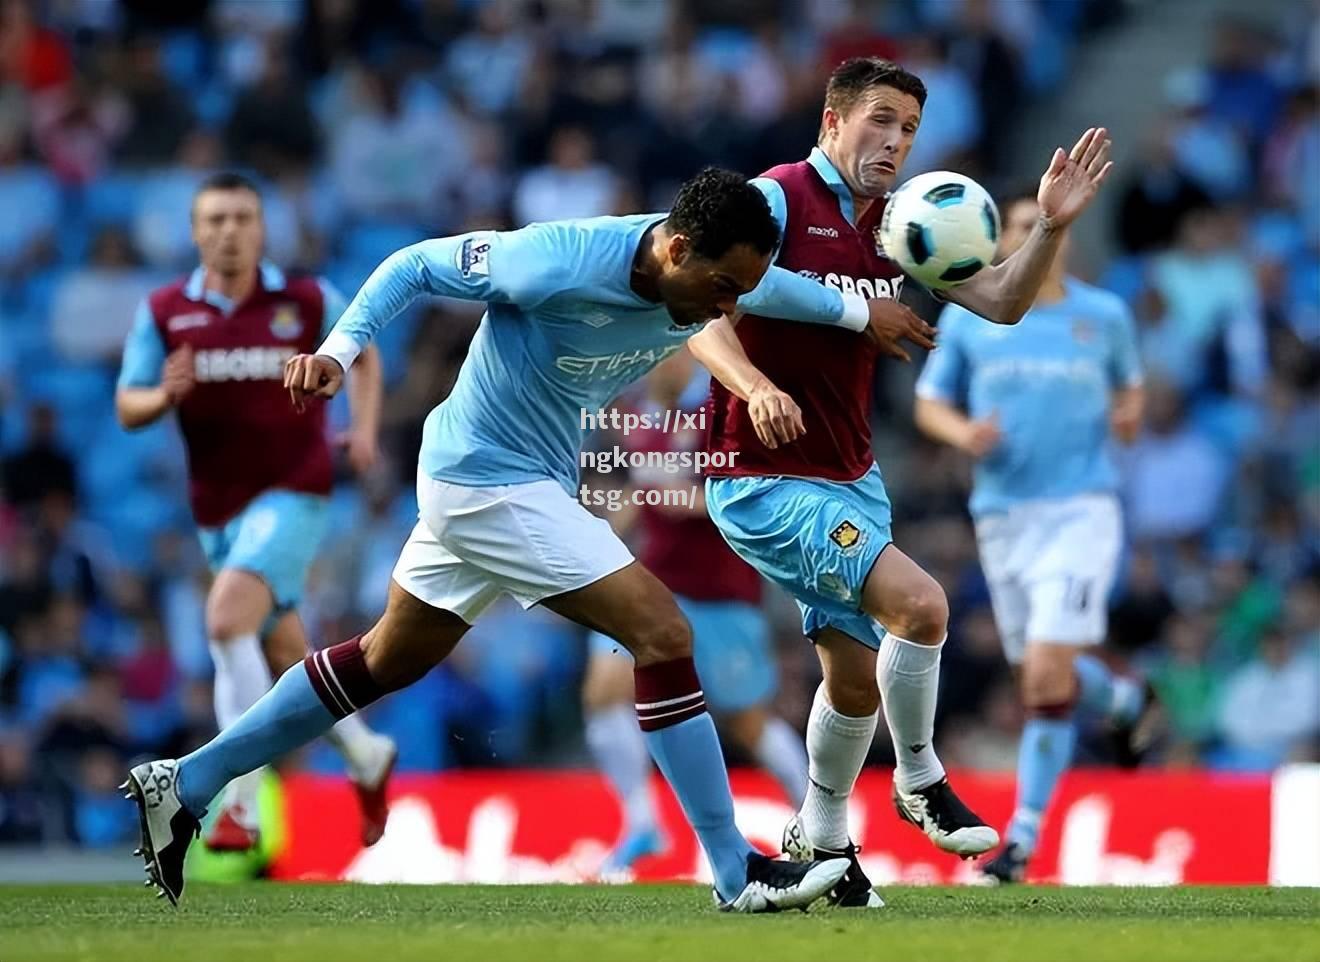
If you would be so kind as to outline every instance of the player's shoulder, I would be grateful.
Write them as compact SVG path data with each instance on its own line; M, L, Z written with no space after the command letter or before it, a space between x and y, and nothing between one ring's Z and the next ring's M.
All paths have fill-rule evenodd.
M180 312L192 301L187 292L192 280L191 276L185 275L165 284L156 287L149 291L144 300L154 319L159 319L168 315Z
M531 224L512 233L519 236L519 262L528 282L542 289L544 293L581 287L618 277L621 263L631 265L638 240L647 227L665 218L664 214L655 213L565 220Z
M1122 297L1113 292L1070 276L1065 282L1068 298L1075 305L1075 309L1084 310L1099 319L1112 322L1123 323L1130 317L1131 311Z
M774 180L782 185L791 184L803 178L810 172L811 166L806 160L777 165L770 168L759 175L758 179Z

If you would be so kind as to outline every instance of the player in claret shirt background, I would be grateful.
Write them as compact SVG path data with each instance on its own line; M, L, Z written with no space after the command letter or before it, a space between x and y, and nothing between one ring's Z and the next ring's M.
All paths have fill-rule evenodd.
M900 338L929 348L931 329L897 301L905 277L885 256L877 237L886 195L894 185L921 122L927 91L919 77L880 58L855 58L837 67L828 84L817 146L806 161L776 167L754 182L765 192L784 234L775 263L842 291L846 314L867 337L836 327L787 324L764 316L720 319L690 341L691 350L714 374L710 451L739 454L734 468L712 469L706 492L711 517L738 554L796 597L825 675L812 709L806 738L811 778L801 811L785 829L784 848L797 859L839 854L852 859L850 873L830 897L839 905L874 908L882 904L857 860L847 827L847 801L874 737L881 700L897 757L893 799L900 817L920 827L939 848L970 858L997 844L998 834L958 799L932 746L941 649L947 634L949 608L941 585L892 543L890 503L871 449L870 411L876 358L882 353L907 361ZM1089 203L1109 170L1106 131L1092 128L1067 154L1057 149L1039 187L1040 216L1016 254L946 293L949 299L996 323L1015 324L1035 299L1067 226ZM800 404L803 431L764 444L751 422L756 395L774 388Z
M224 729L265 693L274 678L306 656L308 639L295 608L326 524L333 465L323 406L297 413L289 403L282 376L288 359L317 345L342 314L346 301L325 279L287 274L262 258L265 235L260 195L254 183L237 174L217 174L202 184L193 201L192 224L201 264L189 277L153 291L140 306L125 348L116 402L120 422L128 429L144 427L175 410L187 450L192 510L214 579L206 606L207 631L215 669L214 706L217 724ZM359 718L350 714L325 735L343 756L360 799L363 844L373 845L383 833L386 818L385 787L398 752L391 739L370 732ZM346 442L349 461L360 472L374 461L381 392L381 367L374 348L364 353L349 378L353 422ZM246 851L259 842L256 799L260 770L231 781L204 841L214 851Z

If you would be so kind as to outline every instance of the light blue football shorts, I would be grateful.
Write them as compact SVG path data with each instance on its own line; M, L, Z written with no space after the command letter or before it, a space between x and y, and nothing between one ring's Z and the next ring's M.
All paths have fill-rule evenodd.
M696 601L676 595L676 601L692 627L695 663L707 704L715 712L733 712L768 702L776 693L778 677L777 665L771 645L768 621L759 606L744 602ZM616 653L630 657L628 652L611 637L592 631L589 640L590 655Z
M248 571L262 578L272 592L277 612L294 608L301 598L305 582L328 523L328 498L286 490L268 490L259 495L223 526L199 529L199 538L209 566L213 573L230 568Z
M860 610L862 591L866 579L879 556L891 542L891 507L878 466L873 465L860 479L847 483L787 476L711 477L706 480L708 513L734 551L761 574L790 593L798 603L805 635L814 640L823 629L830 626L877 650L885 633L881 625Z

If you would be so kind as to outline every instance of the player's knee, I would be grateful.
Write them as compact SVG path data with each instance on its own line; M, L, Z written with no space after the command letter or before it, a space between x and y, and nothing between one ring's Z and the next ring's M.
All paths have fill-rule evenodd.
M825 679L825 690L830 705L836 712L849 717L866 717L879 711L881 696L879 686L873 672L859 676L835 672Z
M219 604L208 605L206 613L206 623L208 636L212 641L223 644L253 633L257 630L258 626L252 623L252 619L244 616L230 607Z
M627 644L634 657L637 666L641 667L692 656L692 634L689 623L675 607L673 612L639 625L627 640Z
M886 626L904 639L923 645L937 645L946 637L948 622L949 610L946 596L938 584L933 579L911 592L904 602L897 623Z
M1019 681L1022 700L1025 707L1031 712L1066 710L1076 698L1076 682L1069 660L1062 658L1028 658L1024 661Z

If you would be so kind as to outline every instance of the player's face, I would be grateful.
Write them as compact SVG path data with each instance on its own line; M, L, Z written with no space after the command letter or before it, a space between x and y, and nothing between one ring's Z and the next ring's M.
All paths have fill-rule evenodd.
M224 275L241 275L256 269L264 244L264 228L259 198L249 190L207 190L197 197L193 210L193 238L198 248L202 264L209 270Z
M828 154L853 192L863 197L880 198L890 191L909 152L921 120L921 108L914 96L889 86L878 86L864 93L845 115L826 108L824 119L824 145Z
M1018 200L1002 212L1002 223L1001 236L996 258L1001 261L1015 252L1024 244L1036 225L1039 217L1039 207L1034 200ZM1065 233L1056 256L1056 264L1066 263L1069 240Z
M735 311L738 298L756 288L769 266L771 255L759 253L748 244L734 244L722 257L715 259L702 257L691 250L684 235L675 235L670 242L671 267L658 282L661 296L671 317L680 326L700 324Z

